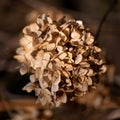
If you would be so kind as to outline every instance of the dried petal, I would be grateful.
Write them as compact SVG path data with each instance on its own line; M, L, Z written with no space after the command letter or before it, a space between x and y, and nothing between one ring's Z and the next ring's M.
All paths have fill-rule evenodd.
M23 87L23 90L26 90L28 92L32 92L34 90L35 86L34 84L29 82L28 84Z
M70 79L66 79L67 86L71 86L72 84Z
M61 53L59 56L60 59L62 60L66 58L67 54L68 53L63 52L65 53Z
M59 53L63 52L63 47L61 46L57 46L57 49Z
M96 52L101 52L102 51L101 48L100 48L96 46L94 47Z
M39 79L40 86L43 90L44 89L48 87L48 83L45 81L42 80L44 79Z
M83 67L89 68L90 66L90 64L86 62L82 62L80 63L81 67L85 68Z
M87 75L88 76L93 76L93 70L91 69L89 69Z
M101 70L100 73L105 73L107 71L107 67L105 65L101 65L103 66L99 69Z
M39 99L39 100L44 107L45 105L47 102L47 101L46 97L42 97L40 98Z
M22 66L20 69L20 74L23 75L27 73L28 71L27 67L26 66Z
M82 60L83 58L81 54L77 55L77 56L75 60L75 64L79 64Z
M80 38L80 34L76 31L75 30L71 33L71 37L75 39L76 39Z
M52 24L53 22L51 18L49 17L47 17L47 19L48 23Z
M39 31L39 26L35 23L32 24L28 26L23 29L23 33L26 34L36 33L38 36L41 35L41 31Z
M31 75L30 76L30 80L33 84L36 80L35 75L33 74Z
M33 89L35 90L35 95L38 96L40 95L41 90L42 89L38 88Z
M54 83L53 83L51 87L51 91L52 93L58 91L59 87L58 84Z
M23 55L25 52L23 48L24 47L19 47L21 48L17 48L16 53L20 55Z
M21 55L15 55L14 58L17 59L20 63L24 63L22 62L26 61L25 57Z
M63 93L63 94L60 99L61 99L62 103L66 103L67 101L67 97L65 93Z
M54 72L53 79L53 83L58 84L59 84L59 83L61 80L61 75L60 70L59 72L58 70Z
M86 82L87 81L83 82L82 88L80 89L83 93L84 92L88 91L88 86Z
M73 66L70 64L65 64L66 70L68 71L72 71L73 70Z
M41 89L40 92L39 100L43 106L48 102L50 103L51 101L51 97L50 96L51 94L49 90L47 89Z
M47 45L47 50L50 51L54 49L55 47L55 43L52 43Z
M87 37L86 42L88 45L92 44L94 41L93 35L92 37L90 33L87 33Z
M63 95L59 97L57 101L55 103L57 108L58 107L59 107L61 103L66 103L67 101L67 97L65 93L63 93Z
M49 33L47 34L45 39L47 39L45 40L50 42L52 39L52 35Z
M20 39L20 45L26 47L27 47L27 45L31 43L33 39L33 37L28 35L24 35L24 37Z
M62 72L65 77L68 78L69 78L69 73L64 70Z
M80 24L78 25L83 25L83 22L81 20L77 20L76 23Z
M51 71L53 68L53 66L51 62L48 64L48 67Z
M47 65L50 59L50 54L48 53L44 53L42 61L42 68L46 68Z
M41 25L41 27L44 27L44 23L43 19L41 19L40 15L37 19L37 24Z
M91 77L87 77L86 80L89 86L92 85L92 78Z
M80 76L83 76L87 74L88 70L87 69L83 69L81 68L79 72Z

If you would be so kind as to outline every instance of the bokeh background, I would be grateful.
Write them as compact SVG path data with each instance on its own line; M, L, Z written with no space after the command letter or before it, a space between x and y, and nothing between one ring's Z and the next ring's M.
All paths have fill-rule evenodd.
M40 119L44 118L45 120L50 119L66 120L67 116L71 120L100 120L98 119L107 120L120 120L120 36L120 0L90 0L92 1L86 0L17 0L0 0L0 116L3 120L8 118L12 120L11 114L16 113L12 110L20 111L21 109L31 113L38 107L35 102L33 95L22 91L22 87L26 84L28 80L28 76L21 77L18 70L19 64L13 58L15 51L19 44L19 40L22 35L22 29L27 25L33 22L39 14L46 13L50 14L53 18L58 19L64 15L70 18L80 19L84 22L85 26L89 28L93 35L96 35L99 25L104 15L110 6L114 3L113 9L112 9L104 22L97 41L102 48L104 49L107 60L108 61L109 71L107 75L106 81L99 84L97 92L90 93L87 97L80 99L80 103L70 103L58 109L53 110L50 117L46 117L46 114L43 113L44 109L42 109L41 116L39 115ZM46 111L49 113L50 111Z

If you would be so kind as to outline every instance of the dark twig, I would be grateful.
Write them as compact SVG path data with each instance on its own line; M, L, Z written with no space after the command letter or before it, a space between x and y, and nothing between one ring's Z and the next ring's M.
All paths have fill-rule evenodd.
M112 0L112 1L109 7L103 16L98 26L98 28L95 35L95 40L97 41L100 35L101 30L104 23L110 13L118 2L118 0Z

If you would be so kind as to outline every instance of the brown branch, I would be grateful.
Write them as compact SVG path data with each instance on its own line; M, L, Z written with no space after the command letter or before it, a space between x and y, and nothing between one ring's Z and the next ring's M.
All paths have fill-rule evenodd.
M103 16L98 26L98 28L96 32L95 39L97 41L100 35L101 30L103 26L103 25L107 18L110 13L118 2L118 0L112 0L112 1L109 7Z

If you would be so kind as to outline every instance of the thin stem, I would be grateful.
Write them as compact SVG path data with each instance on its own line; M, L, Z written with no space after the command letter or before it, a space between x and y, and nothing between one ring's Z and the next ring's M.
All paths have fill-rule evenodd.
M109 7L103 16L98 26L98 28L96 32L95 39L97 41L100 35L101 30L105 21L110 13L118 2L118 0L112 0L112 1Z

